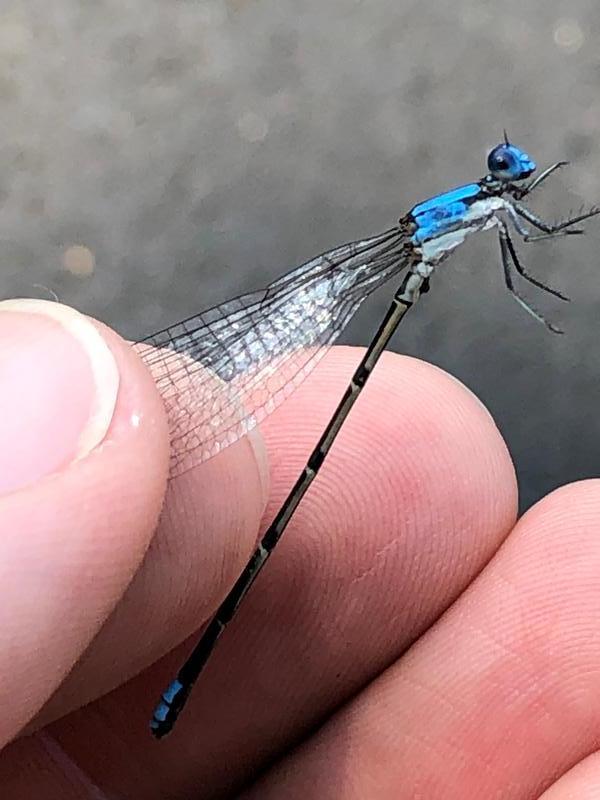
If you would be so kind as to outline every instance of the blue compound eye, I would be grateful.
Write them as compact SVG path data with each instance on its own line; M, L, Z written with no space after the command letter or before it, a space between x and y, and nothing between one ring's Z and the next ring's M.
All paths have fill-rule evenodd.
M536 166L527 154L511 144L502 143L494 148L489 154L487 161L489 171L493 178L502 181L512 181L524 179L530 175L535 170Z

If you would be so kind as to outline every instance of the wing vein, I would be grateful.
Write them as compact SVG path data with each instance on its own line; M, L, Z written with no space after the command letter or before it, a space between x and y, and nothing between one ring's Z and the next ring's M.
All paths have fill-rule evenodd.
M316 257L269 284L265 290L242 295L168 327L139 342L136 347L153 374L163 397L169 418L171 438L171 476L181 474L232 444L267 416L298 386L344 329L364 299L407 265L410 247L405 234L397 227L369 238L348 243Z

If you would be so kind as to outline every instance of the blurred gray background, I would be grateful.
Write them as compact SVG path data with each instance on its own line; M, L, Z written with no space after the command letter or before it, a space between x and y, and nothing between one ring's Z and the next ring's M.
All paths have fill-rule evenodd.
M500 140L503 128L542 165L565 157L574 163L534 197L531 206L549 218L600 199L600 5L593 0L411 2L407 0L61 0L3 1L0 13L0 101L2 105L0 147L0 296L57 297L111 324L125 336L138 337L245 290L256 288L326 248L385 229L419 199L484 174L486 151ZM503 288L496 239L489 233L467 243L435 276L430 294L404 324L393 347L439 364L469 386L492 411L516 461L524 508L562 482L598 474L600 462L599 367L600 223L591 221L587 237L520 247L523 259L533 273L567 289L574 301L567 306L526 286L526 294L568 333L555 337L520 310ZM389 301L389 290L379 292L362 308L344 341L365 344Z

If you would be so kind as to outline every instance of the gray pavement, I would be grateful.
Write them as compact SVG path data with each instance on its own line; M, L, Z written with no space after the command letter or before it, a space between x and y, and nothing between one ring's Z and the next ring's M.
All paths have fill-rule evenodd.
M499 140L503 128L542 165L563 157L574 163L531 202L539 213L552 217L600 199L600 5L592 0L496 3L466 0L450 3L320 0L93 0L30 0L26 3L5 1L0 12L0 176L0 296L47 296L52 293L134 338L267 281L322 250L386 227L417 200L482 174L486 151ZM560 483L597 474L600 466L600 256L600 223L589 223L587 238L520 247L530 271L566 289L574 300L568 307L527 287L527 293L568 335L554 337L519 309L503 289L495 237L487 233L466 244L435 276L430 294L407 320L393 347L441 365L468 385L493 412L515 458L525 507ZM344 340L365 344L390 296L384 289L363 308Z

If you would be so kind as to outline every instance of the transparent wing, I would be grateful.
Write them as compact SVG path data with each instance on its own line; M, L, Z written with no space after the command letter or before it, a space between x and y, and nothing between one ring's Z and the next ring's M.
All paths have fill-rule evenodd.
M273 411L294 389L312 369L345 327L363 300L375 289L400 271L407 263L408 244L405 234L396 227L371 238L346 244L317 257L273 282L265 290L240 296L161 331L135 345L154 375L164 400L169 418L171 438L171 477L175 476L212 457L237 440Z

